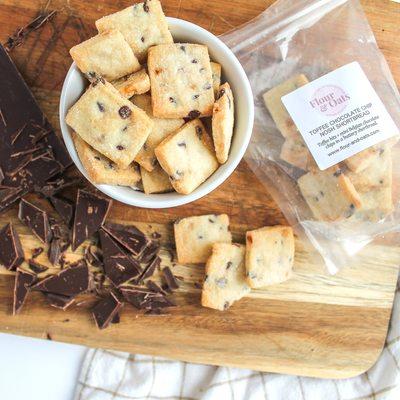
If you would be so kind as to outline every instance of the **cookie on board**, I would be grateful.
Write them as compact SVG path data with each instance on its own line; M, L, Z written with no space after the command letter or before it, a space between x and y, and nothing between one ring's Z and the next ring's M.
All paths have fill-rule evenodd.
M246 277L248 285L252 288L258 288L283 282L291 277L295 250L294 237L292 228L287 226L270 226L246 232Z
M164 139L183 125L185 120L181 119L167 119L154 117L152 111L151 99L150 95L139 95L133 97L131 100L135 105L145 111L149 117L153 122L153 127L144 145L135 158L135 161L150 172L155 168L157 161L154 150Z
M205 278L202 291L201 302L202 306L220 310L226 310L236 301L240 299L250 292L250 288L246 282L245 257L245 246L239 244L215 243L212 248L212 252L206 264L205 273Z
M174 223L174 233L178 262L183 263L205 263L210 256L212 247L214 243L231 243L232 238L229 229L229 218L227 214L216 215L213 214L209 215L197 216L180 219Z
M233 95L229 83L225 83L220 86L217 99L214 103L212 121L212 130L213 140L217 158L219 163L222 164L226 162L228 158L232 140L234 121L234 102Z
M153 124L147 114L122 96L111 84L105 81L97 81L91 85L81 97L70 109L66 117L66 123L93 148L114 162L121 168L126 168L130 165L150 134Z
M326 170L322 171L316 169L309 172L298 179L298 185L303 196L316 219L322 221L335 221L351 217L357 209L361 207L361 199L359 194L354 187L350 179L338 167L333 167Z
M214 152L212 141L200 120L196 119L186 124L159 144L155 149L156 156L161 166L169 176L172 185L177 192L183 194L189 194L208 178L217 169L219 165Z
M214 98L212 71L207 46L196 44L177 43L155 46L149 49L148 62L148 69L150 78L153 112L154 116L161 118L188 118L193 119L202 116L210 116L213 110Z
M300 134L297 128L281 100L282 96L290 93L296 89L308 83L308 80L305 75L301 74L300 75L296 75L264 93L263 98L266 106L270 113L270 114L278 129L285 138L296 137Z
M76 63L79 69L92 81L102 77L107 80L111 81L139 70L140 65L132 50L121 33L116 30L105 31L71 48L70 51L71 56Z
M134 163L130 165L126 169L122 169L110 160L98 152L86 143L80 136L73 132L72 136L78 155L83 166L84 167L91 182L97 184L104 184L126 186L136 186L139 182L141 178L138 166Z
M114 87L118 90L123 97L127 98L131 98L132 96L142 94L148 92L150 89L150 80L148 75L144 68L138 71L129 75L127 75L117 80L111 82Z
M145 194L160 193L170 192L174 190L173 189L168 176L158 163L157 163L150 173L145 168L141 167L140 168L142 180L143 190Z
M144 2L135 4L120 11L103 17L95 22L98 31L102 32L106 30L113 29L120 31L132 49L135 55L141 62L146 60L148 49L152 46L165 43L173 43L173 39L168 27L168 25L159 0L147 0Z

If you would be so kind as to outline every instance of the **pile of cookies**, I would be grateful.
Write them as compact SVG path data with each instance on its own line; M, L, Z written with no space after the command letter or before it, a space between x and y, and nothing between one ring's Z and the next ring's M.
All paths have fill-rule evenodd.
M303 171L305 173L296 181L301 193L316 220L323 221L336 221L345 220L351 223L356 221L369 222L376 222L383 219L393 211L392 188L392 148L397 141L397 138L392 139L379 143L352 156L341 163L323 171L319 170L301 135L287 111L281 100L283 96L308 83L306 76L301 74L293 77L266 92L263 97L266 106L279 131L285 139L281 148L280 157L286 163Z
M202 306L226 311L233 303L249 293L252 288L258 288L283 282L290 278L294 260L295 247L292 227L282 226L270 226L246 232L246 245L232 243L232 236L229 230L229 217L225 214L220 215L207 215L190 217L178 220L174 225L174 232L178 263L206 263L205 274L205 279L202 292Z
M70 54L78 67L91 83L87 90L68 112L66 122L74 131L73 138L78 154L90 180L94 183L127 186L142 188L146 194L174 191L183 194L189 194L215 172L219 166L227 161L232 140L234 121L234 99L229 83L221 84L221 65L210 61L208 49L205 45L174 42L159 0L147 0L95 21L99 32L96 36L72 48ZM211 136L205 125L212 128Z

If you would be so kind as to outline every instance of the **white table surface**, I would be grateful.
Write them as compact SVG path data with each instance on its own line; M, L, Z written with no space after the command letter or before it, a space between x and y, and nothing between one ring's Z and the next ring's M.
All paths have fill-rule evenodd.
M9 400L72 400L82 361L86 351L85 347L53 342L48 340L40 340L0 333L0 399Z

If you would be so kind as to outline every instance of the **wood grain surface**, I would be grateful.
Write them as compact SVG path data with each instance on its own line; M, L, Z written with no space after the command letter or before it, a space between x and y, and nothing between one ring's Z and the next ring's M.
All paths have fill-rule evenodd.
M121 323L102 331L97 330L88 311L92 303L91 298L83 296L81 303L65 312L47 306L38 293L32 294L19 317L11 316L13 276L2 269L0 280L0 331L125 351L157 355L194 362L244 367L259 370L332 378L350 377L361 373L372 365L380 353L385 340L397 279L400 251L397 246L375 244L363 251L353 265L335 276L328 276L318 256L304 243L297 241L294 278L284 284L253 292L224 313L201 308L199 304L200 291L197 287L203 278L203 266L172 265L170 255L166 248L172 245L172 221L179 217L224 212L230 215L234 239L243 243L245 231L265 225L284 223L285 219L265 188L257 180L244 161L223 185L206 197L186 206L164 210L150 210L131 207L114 202L109 219L120 223L133 223L149 233L156 231L161 233L163 265L171 265L175 274L185 278L177 294L178 306L165 316L138 316L133 308L126 306L121 315ZM23 45L12 52L12 57L35 94L54 127L58 129L58 101L63 80L71 62L68 52L69 48L95 33L94 21L101 16L128 6L132 2L105 0L94 4L77 0L62 1L51 1L50 8L59 10L57 16L41 30L33 33ZM271 4L273 0L220 0L211 2L199 0L163 0L166 15L190 20L217 34L223 33L253 18ZM382 50L388 61L396 81L400 83L400 48L399 35L400 5L386 0L363 0L362 4ZM2 42L19 27L29 22L47 2L31 0L0 0L0 38ZM27 229L17 221L15 208L0 216L0 226L10 220L15 222L28 257L31 249L40 245ZM43 254L38 261L47 262ZM71 256L79 259L79 253Z

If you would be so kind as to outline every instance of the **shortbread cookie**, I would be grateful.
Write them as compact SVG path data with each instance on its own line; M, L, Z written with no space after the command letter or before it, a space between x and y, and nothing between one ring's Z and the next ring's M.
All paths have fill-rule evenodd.
M121 77L127 75L140 69L140 65L132 50L121 33L116 30L105 31L71 48L70 52L71 56L76 63L79 69L92 81L100 77L110 81Z
M143 188L143 189L146 194L157 193L163 193L173 191L173 188L171 184L168 176L158 163L151 172L140 166Z
M349 178L358 192L366 192L373 188L387 187L392 185L392 156L390 148L382 148L381 152L374 158L366 168L359 172L348 171L346 174Z
M139 71L123 77L115 81L111 82L114 87L118 90L123 97L127 98L131 98L132 96L142 94L148 92L150 89L150 80L148 75L145 69L142 69Z
M153 128L144 145L135 158L135 161L139 163L143 167L149 171L152 171L157 163L157 161L154 150L164 139L183 125L185 120L181 119L167 119L155 118L152 112L151 97L148 95L134 96L131 100L135 105L145 111L152 120L153 122Z
M193 119L202 116L208 116L212 114L214 100L213 81L210 61L207 47L203 45L176 43L178 44L159 45L149 49L148 62L148 67L151 84L151 90L153 110L154 116L162 118L182 118L187 117Z
M105 157L90 146L77 134L73 132L72 136L78 155L84 167L91 182L97 184L104 184L126 186L136 186L139 182L141 178L138 166L134 163L127 168L123 170L110 160Z
M294 259L295 248L293 231L291 227L283 226L272 226L246 232L246 277L248 285L252 288L257 288L280 283L290 278L291 276Z
M113 14L103 17L95 22L97 28L99 32L111 29L115 29L121 32L125 39L129 44L137 58L141 61L145 61L148 49L152 46L165 43L173 43L173 39L169 31L167 22L160 3L158 0L146 0L145 2L136 4Z
M213 83L213 88L215 97L217 97L218 92L221 85L221 78L222 68L220 64L215 62L211 62L212 77Z
M339 168L333 167L323 171L317 170L311 171L304 175L297 181L301 192L316 219L323 221L334 221L350 217L361 205L361 201L360 196L347 176Z
M300 135L297 128L281 100L282 97L290 93L296 89L308 83L308 80L305 75L301 74L293 77L266 92L263 96L265 104L271 115L278 129L285 138L294 137Z
M285 139L280 152L280 158L286 162L299 168L305 170L307 169L310 153L304 141L300 135L298 137Z
M189 194L208 178L218 167L218 162L215 156L212 141L200 120L197 119L189 122L173 134L168 137L156 147L155 152L157 158L161 166L169 176L173 187L178 193Z
M141 110L119 94L119 93L109 82L99 81L92 84L89 88L68 112L66 119L67 124L90 145L95 149L113 161L121 168L127 168L131 163L145 142L152 128L153 123L143 110Z
M393 211L392 188L391 186L385 186L379 187L372 188L366 192L360 193L362 205L354 214L349 220L349 224L354 221L373 222L377 222L381 220L387 216Z
M228 158L233 133L234 119L234 101L232 92L229 83L226 83L220 86L218 94L218 98L214 104L212 120L212 131L217 160L222 164L226 162Z
M178 261L181 263L205 263L210 255L213 243L231 243L232 238L229 229L229 217L225 214L219 215L208 215L189 217L176 221L174 225L174 231L176 248Z
M245 246L238 244L215 243L212 248L212 252L206 264L205 278L202 293L201 302L202 306L220 310L225 310L230 307L233 303L246 295L251 290L246 281L245 270Z

